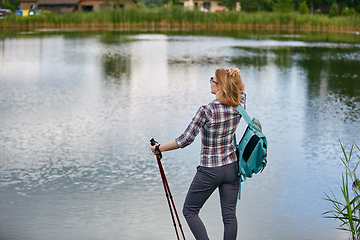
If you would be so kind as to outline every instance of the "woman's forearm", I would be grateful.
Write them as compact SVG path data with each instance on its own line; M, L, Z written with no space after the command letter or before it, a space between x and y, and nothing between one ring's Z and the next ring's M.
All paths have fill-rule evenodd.
M176 141L174 140L172 141L167 143L159 146L160 153L161 152L168 151L176 149L180 148L179 147ZM156 147L160 144L157 143L156 145L150 146L151 150L154 153L152 154L158 155L159 153L156 149L155 151Z
M172 141L162 145L160 145L159 149L161 152L168 151L176 149L180 148L179 147L176 141L174 140Z

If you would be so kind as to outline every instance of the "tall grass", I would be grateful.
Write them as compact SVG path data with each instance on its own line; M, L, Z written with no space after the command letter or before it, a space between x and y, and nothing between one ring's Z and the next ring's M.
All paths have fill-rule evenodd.
M357 153L358 161L352 169L351 164L351 157L353 156L354 144L352 146L349 155L347 155L344 148L340 142L342 149L345 159L341 158L342 161L345 167L345 172L342 176L342 182L339 186L342 194L342 200L338 200L332 190L330 188L331 196L325 193L326 197L324 199L332 204L333 208L330 210L323 213L325 218L329 218L339 220L341 224L338 229L346 231L350 233L352 240L356 240L360 239L360 181L356 174L356 170L359 165L360 161L360 157ZM360 149L356 144L355 146L359 152ZM349 185L352 187L349 190ZM350 196L353 195L354 197Z
M228 28L235 29L239 28L246 29L286 29L309 30L332 30L336 31L343 30L360 30L360 16L356 15L352 16L330 18L324 15L304 15L293 13L269 13L265 12L259 13L250 13L230 11L215 13L195 11L188 10L182 7L172 7L170 8L155 8L133 9L128 8L115 10L105 10L97 12L84 13L58 14L53 14L49 12L45 12L40 15L28 17L21 17L14 15L5 17L0 20L0 28L4 29L9 28L19 28L56 27L58 28L71 26L76 27L100 27L123 28L150 27L148 26L157 27L191 29L199 28L202 29L224 29Z

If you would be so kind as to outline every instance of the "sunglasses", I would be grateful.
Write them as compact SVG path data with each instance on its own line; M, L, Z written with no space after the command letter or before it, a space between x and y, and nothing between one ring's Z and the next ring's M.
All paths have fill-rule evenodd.
M212 78L211 76L210 81L210 85L213 81L213 83L217 84L219 83L215 81L213 76Z

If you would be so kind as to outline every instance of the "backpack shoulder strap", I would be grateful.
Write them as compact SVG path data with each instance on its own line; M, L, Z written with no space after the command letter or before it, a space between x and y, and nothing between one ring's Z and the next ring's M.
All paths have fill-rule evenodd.
M240 113L244 119L247 123L249 125L253 124L252 123L252 121L250 117L245 110L240 104L238 107L237 105L237 108Z

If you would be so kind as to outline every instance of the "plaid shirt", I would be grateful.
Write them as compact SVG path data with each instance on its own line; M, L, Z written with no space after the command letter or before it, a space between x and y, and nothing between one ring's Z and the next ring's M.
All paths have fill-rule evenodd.
M236 153L236 149L234 145L233 138L234 133L240 121L241 116L236 107L234 107L222 104L219 100L216 99L209 104L200 107L192 120L184 132L179 137L175 139L179 147L183 148L191 144L200 131L201 129L201 142L202 140L201 149L200 165L207 167L216 167L235 162L237 160ZM246 96L245 92L241 92L241 101L240 105L245 108L246 100Z

